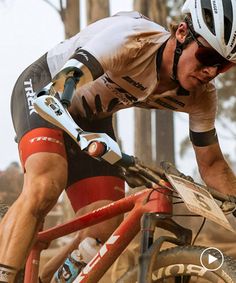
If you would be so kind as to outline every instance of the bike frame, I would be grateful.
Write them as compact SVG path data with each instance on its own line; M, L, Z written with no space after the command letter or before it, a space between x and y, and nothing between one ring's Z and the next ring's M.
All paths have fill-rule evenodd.
M58 225L52 228L38 233L38 236L27 260L24 283L37 283L38 281L40 254L43 249L47 249L51 241L74 232L80 230L109 219L113 217L130 211L123 221L101 248L94 258L90 261L77 278L75 282L88 283L98 282L104 274L136 235L140 230L140 220L145 213L154 213L170 215L172 214L172 199L166 194L167 190L159 189L163 191L161 192L145 189L139 192L119 200L79 217L60 225Z

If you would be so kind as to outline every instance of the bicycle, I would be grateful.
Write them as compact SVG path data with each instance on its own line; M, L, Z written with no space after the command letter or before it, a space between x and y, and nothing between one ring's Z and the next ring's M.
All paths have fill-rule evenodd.
M192 231L176 223L172 218L172 199L181 197L190 211L212 220L229 230L233 230L222 211L234 212L236 200L235 196L227 196L196 183L189 177L185 176L169 163L163 163L163 168L159 167L154 170L138 162L134 157L122 154L117 143L105 134L101 134L84 132L72 119L67 109L72 97L76 84L74 77L66 79L65 90L60 101L55 96L51 95L49 89L43 90L35 100L34 107L42 117L66 131L78 144L81 148L94 158L108 162L121 169L124 177L130 176L140 184L140 180L146 184L147 188L139 192L60 225L39 233L34 246L27 261L25 275L25 283L36 283L38 279L38 267L40 252L47 247L52 240L106 220L120 214L129 213L120 225L101 248L97 254L85 267L74 282L79 283L93 283L97 282L140 230L141 230L140 258L139 267L126 274L116 282L125 283L139 282L140 283L159 282L172 276L176 282L191 282L193 277L204 278L212 282L236 282L236 263L233 258L227 256L219 269L214 268L210 271L201 265L200 259L207 261L207 256L200 255L205 248L194 246L192 240ZM155 240L153 238L155 227L160 227L170 232L175 236L162 236ZM164 242L169 242L177 246L166 250L160 251ZM220 259L218 254L213 254L215 260L212 264L212 268L219 264ZM221 209L216 203L212 197L222 202ZM153 188L153 183L157 185Z
M215 207L215 203L213 203L209 193L200 185L193 182L181 174L172 166L168 163L163 163L165 170L159 168L158 172L151 169L139 163L131 156L132 164L131 170L137 173L137 177L142 176L147 180L147 184L151 187L149 183L154 181L160 185L156 189L148 188L87 214L68 222L39 233L35 244L27 261L24 282L30 283L34 283L38 282L38 268L40 252L47 247L51 241L57 238L103 221L121 213L130 212L123 222L106 242L92 261L86 266L82 272L74 282L97 282L134 237L140 229L140 220L142 219L141 229L142 233L141 242L140 272L138 282L164 282L162 280L171 276L176 277L176 282L193 282L188 280L194 276L202 277L207 279L211 282L236 282L236 263L232 258L225 256L225 260L221 268L215 271L207 271L200 263L200 256L205 247L198 247L191 245L192 231L181 226L172 220L172 200L174 197L174 192L166 179L175 179L174 184L183 184L188 186L187 190L190 190L189 186L194 186L195 190L191 193L196 196L196 203L202 207L202 213L209 213L209 207ZM211 191L211 193L218 199L222 201L228 201L224 206L224 210L231 210L235 203L235 197L224 196L217 192ZM128 283L136 282L138 270L138 266L116 281L119 283ZM176 237L161 237L153 241L153 236L155 227L160 227L173 233ZM167 241L178 246L166 250L160 251L162 244ZM227 221L222 216L218 216L213 213L213 217L219 217L216 221L221 221L225 228L231 229ZM127 163L128 158L125 154L124 157ZM201 192L195 191L200 188ZM97 146L93 144L93 149ZM215 253L214 257L219 257Z
M167 162L163 164L166 168L157 172L138 163L134 163L132 170L136 172L138 176L143 176L148 181L155 182L159 184L156 189L148 188L84 215L76 218L68 222L39 233L35 244L27 261L25 275L25 283L36 283L38 279L38 263L41 250L47 248L49 243L54 239L98 223L122 213L130 212L126 217L122 223L114 232L97 254L86 266L74 282L79 283L98 282L109 267L128 245L140 229L140 222L141 218L141 245L138 282L162 282L163 278L176 277L176 282L193 282L188 280L202 277L212 282L236 282L236 261L227 256L224 256L225 260L221 267L217 270L209 271L202 266L200 262L201 254L205 248L191 245L192 239L191 230L185 228L176 223L172 218L172 199L176 196L173 186L179 190L178 186L181 184L183 190L189 190L196 200L196 205L191 202L193 209L200 208L200 214L212 220L219 222L226 228L232 230L228 222L221 213L220 209L212 199L210 194L222 201L227 201L224 205L224 210L232 209L231 205L235 204L235 197L225 196L211 190L211 194L205 189L200 185L191 181L180 173L176 174L177 170ZM138 266L133 269L116 282L130 283L137 281ZM173 233L175 237L165 236L153 240L154 231L156 227L160 227ZM176 247L161 251L160 250L164 242L174 243ZM211 264L213 269L219 263L220 259L218 254L213 254L218 260ZM216 214L216 205L219 209ZM207 260L207 254L203 260ZM188 206L191 204L187 201Z

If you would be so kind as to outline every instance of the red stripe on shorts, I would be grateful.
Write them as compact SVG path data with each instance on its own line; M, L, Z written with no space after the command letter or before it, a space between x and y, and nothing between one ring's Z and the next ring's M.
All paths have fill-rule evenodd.
M76 212L81 208L87 205L100 200L111 200L113 201L118 200L124 197L125 193L124 185L124 181L118 177L112 176L95 176L97 177L92 177L81 180L68 187L66 191L68 197L75 212Z
M19 144L19 153L22 165L24 167L26 161L29 156L35 153L43 152L56 153L57 153L66 158L66 152L65 150L63 134L61 130L46 128L37 128L30 131L23 136Z

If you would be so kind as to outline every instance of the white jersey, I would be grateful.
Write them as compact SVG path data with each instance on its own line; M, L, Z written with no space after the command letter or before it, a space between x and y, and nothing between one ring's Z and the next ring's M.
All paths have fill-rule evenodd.
M159 83L157 69L158 59L157 55L159 48L170 38L170 33L161 26L146 18L137 12L124 12L111 17L100 20L90 25L73 37L60 43L47 53L47 59L52 78L56 75L74 53L76 58L89 68L94 77L93 81L79 88L72 104L72 112L89 119L98 119L106 117L119 110L133 106L146 108L161 109L184 112L189 113L190 129L195 132L205 132L213 129L215 120L216 110L216 91L214 85L211 83L197 90L186 95L177 94L177 89L165 92L161 94L155 93Z

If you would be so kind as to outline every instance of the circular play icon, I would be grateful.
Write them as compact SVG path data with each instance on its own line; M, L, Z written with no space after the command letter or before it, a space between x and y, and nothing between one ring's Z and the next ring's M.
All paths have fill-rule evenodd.
M210 248L207 248L201 253L200 260L202 266L206 269L210 271L213 271L219 269L222 265L224 261L224 257L222 253L219 249L212 247L208 247Z

